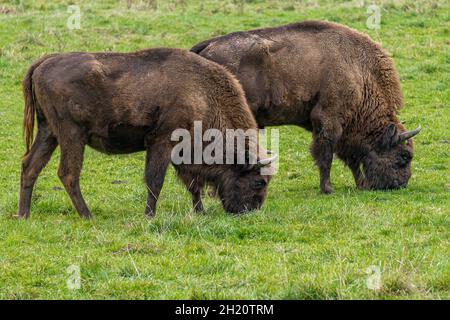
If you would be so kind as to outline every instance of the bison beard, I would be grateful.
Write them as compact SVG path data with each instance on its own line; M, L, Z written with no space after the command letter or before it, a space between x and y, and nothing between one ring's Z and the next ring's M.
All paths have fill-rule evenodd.
M180 128L192 130L194 121L202 121L205 129L214 128L223 132L227 129L257 130L256 123L246 102L243 91L236 79L221 66L186 51L174 49L152 49L133 53L75 53L47 56L33 64L26 75L23 84L25 101L24 128L27 150L22 163L19 208L18 217L25 218L29 216L32 192L36 179L58 145L62 148L58 174L78 213L84 218L90 218L91 214L81 194L79 180L86 145L105 153L113 154L146 151L145 170L145 180L148 191L146 215L152 217L155 213L156 205L168 166L171 162L171 153L174 143L170 138L173 131ZM225 211L238 213L259 208L265 199L270 177L261 175L259 165L192 165L184 164L175 166L177 173L191 193L195 210L202 211L201 192L203 185L212 185L219 191ZM35 116L37 120L37 134L33 144L33 131Z
M286 124L297 125L313 132L311 152L320 171L320 188L323 193L332 193L330 178L331 165L334 153L351 168L357 187L365 189L392 189L406 186L411 175L411 161L413 154L412 138L421 128L408 132L398 119L398 111L403 104L400 83L393 62L380 46L363 34L338 24L316 21L307 21L279 27L237 32L205 41L194 46L191 51L227 67L240 81L246 94L250 107L260 127Z

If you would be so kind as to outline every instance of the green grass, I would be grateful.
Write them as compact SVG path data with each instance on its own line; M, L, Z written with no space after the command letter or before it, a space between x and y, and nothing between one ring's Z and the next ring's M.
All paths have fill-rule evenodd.
M82 8L81 30L66 29L67 7L72 1L0 1L0 299L84 298L88 299L119 298L193 298L368 299L400 299L409 298L450 299L449 231L450 85L450 25L448 1L375 1L382 7L381 30L369 30L366 26L368 1L276 1L159 1L157 9L143 7L144 1L138 1L128 10L126 1L76 1ZM356 189L349 170L336 160L331 174L336 192L330 196L319 195L318 173L309 154L310 134L298 128L281 127L280 170L271 183L269 196L262 210L242 217L228 217L215 199L206 199L206 212L203 216L192 213L190 197L170 170L159 202L157 217L151 221L144 220L143 213L146 191L142 182L144 154L109 157L87 149L81 188L96 219L92 221L80 221L56 175L59 156L57 151L38 181L34 195L31 220L16 221L21 156L24 150L21 129L23 103L20 82L28 66L41 55L53 52L80 51L131 51L149 47L166 46L187 48L204 39L238 30L277 25L306 19L325 19L342 23L368 33L393 56L400 74L406 103L400 117L410 129L421 123L424 129L416 139L412 177L408 189L389 192L361 192ZM82 282L79 290L68 290L66 269L72 264L80 266ZM381 270L381 286L378 291L367 288L367 268L375 266ZM113 180L124 180L123 184L113 184Z

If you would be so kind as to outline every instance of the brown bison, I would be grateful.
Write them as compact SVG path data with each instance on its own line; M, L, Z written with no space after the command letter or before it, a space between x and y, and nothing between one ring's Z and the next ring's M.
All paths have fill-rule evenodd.
M24 124L27 149L22 165L19 208L18 217L29 217L32 190L38 175L49 160L56 147L60 146L61 156L58 174L76 209L82 218L90 218L91 214L81 194L79 180L85 146L88 145L101 152L113 154L147 151L145 166L145 180L148 190L148 196L145 214L152 217L155 213L156 203L161 190L168 165L172 162L171 153L175 143L170 136L175 130L182 128L191 132L195 120L202 121L203 129L214 128L223 132L227 129L258 129L255 120L246 102L244 93L237 80L221 66L188 51L161 48L131 53L71 53L46 56L32 65L23 82L25 101ZM265 158L251 164L175 164L176 172L192 194L194 208L198 211L203 209L201 201L201 187L205 184L217 188L225 210L231 213L238 213L259 208L265 199L270 176L261 175L260 168L274 160ZM35 116L38 128L36 138L32 144Z
M413 145L410 139L420 131L420 127L413 131L407 131L398 119L398 111L402 105L402 96L399 79L392 60L382 49L367 36L344 26L332 23L315 21L307 21L279 27L238 32L205 41L193 47L191 51L227 67L241 82L251 109L260 127L271 125L297 125L312 131L313 137L311 152L320 170L320 188L323 193L331 193L330 170L334 153L351 168L358 187L365 189L391 189L405 187L411 175L411 162L413 155Z

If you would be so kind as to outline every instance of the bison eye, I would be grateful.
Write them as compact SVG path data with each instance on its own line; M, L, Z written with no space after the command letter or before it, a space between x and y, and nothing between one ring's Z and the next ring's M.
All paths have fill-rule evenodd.
M401 157L403 161L407 162L411 160L411 158L410 154L404 153L406 154L402 154Z
M252 188L256 190L258 190L262 189L266 186L267 182L265 180L261 179L261 180L254 181L252 185Z
M410 161L411 159L411 155L405 153L400 156L400 160L398 161L398 165L401 167L405 167Z

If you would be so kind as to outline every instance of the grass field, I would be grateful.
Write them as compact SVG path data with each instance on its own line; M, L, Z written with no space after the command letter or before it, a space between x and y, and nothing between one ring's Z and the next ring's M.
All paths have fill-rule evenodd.
M45 299L49 298L88 299L176 298L199 299L219 298L320 299L402 299L407 298L450 299L449 229L450 225L449 169L450 159L450 9L448 1L375 1L381 8L380 30L369 30L366 24L369 1L182 1L0 1L0 299ZM238 30L279 25L306 19L324 19L345 24L369 34L393 56L401 77L406 102L400 117L410 129L421 123L424 129L416 139L412 178L407 189L389 192L363 192L356 189L350 171L337 161L333 165L332 177L335 193L330 196L320 195L318 173L309 154L310 134L299 128L280 127L280 169L270 186L269 196L262 210L239 217L228 216L216 200L207 198L205 215L192 213L190 196L176 179L171 168L159 201L157 217L152 222L143 218L146 190L142 180L144 154L108 156L87 149L81 184L87 202L96 218L92 221L80 221L56 174L59 156L57 151L38 181L34 194L31 219L27 221L16 221L21 156L24 151L21 126L23 105L20 83L25 72L32 61L47 53L75 51L127 51L162 46L187 48L204 39ZM69 4L77 4L81 10L81 30L72 30L66 27ZM80 267L81 285L78 290L66 285L73 277L70 266Z

